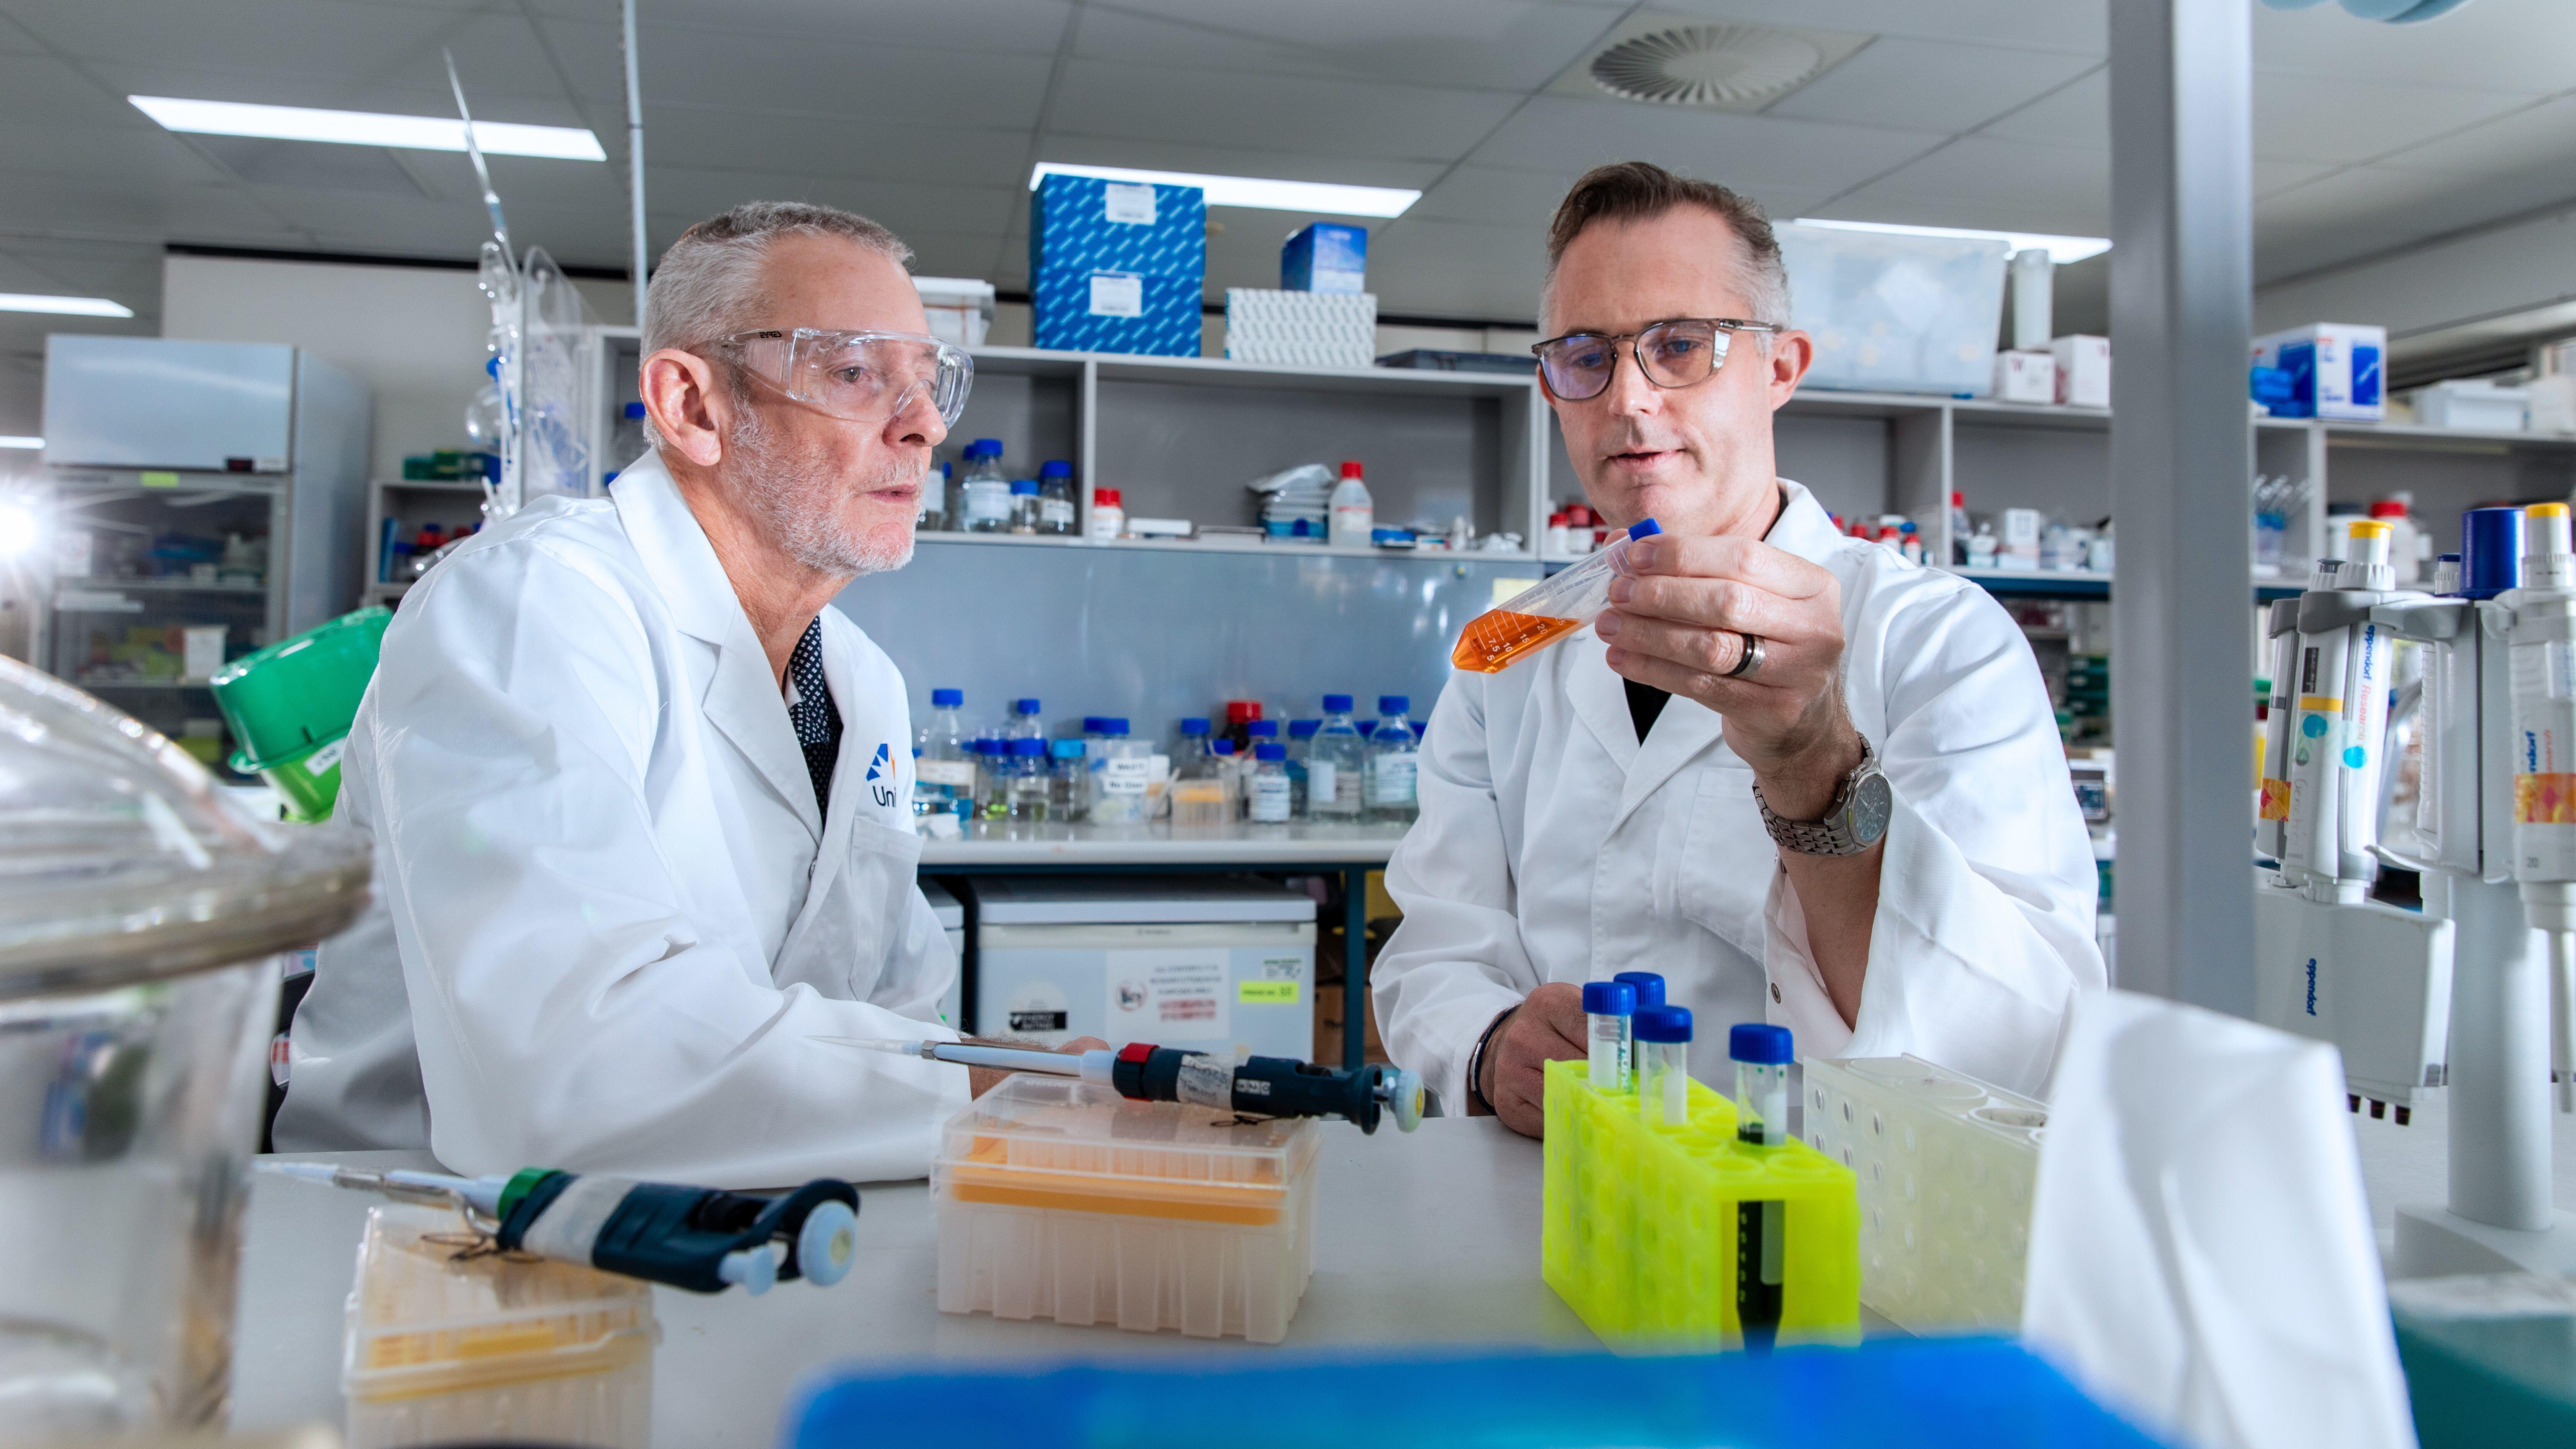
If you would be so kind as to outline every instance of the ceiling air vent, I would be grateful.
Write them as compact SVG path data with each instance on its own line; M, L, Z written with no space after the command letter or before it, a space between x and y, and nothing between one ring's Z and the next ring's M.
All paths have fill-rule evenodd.
M1822 70L1826 57L1817 45L1799 34L1752 25L1716 24L1677 27L1637 36L1609 47L1592 60L1589 71L1595 84L1613 96L1643 103L1737 109L1764 102L1796 88Z

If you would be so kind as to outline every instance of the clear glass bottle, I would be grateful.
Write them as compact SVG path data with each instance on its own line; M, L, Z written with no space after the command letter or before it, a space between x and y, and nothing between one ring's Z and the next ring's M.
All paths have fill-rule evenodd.
M1008 780L1009 766L1008 741L989 734L976 741L979 764L978 797L981 815L988 819L1005 818L1008 813Z
M1122 716L1101 719L1102 735L1089 752L1090 779L1088 812L1092 824L1123 825L1143 824L1150 819L1155 797L1150 793L1151 761L1155 753L1151 740L1129 736L1130 721Z
M1181 778L1186 767L1208 755L1208 743L1211 732L1210 720L1203 717L1185 717L1178 721L1176 736L1169 754L1171 774L1174 779Z
M952 465L941 461L927 473L923 481L920 506L916 519L916 530L930 532L950 530L948 502L953 472Z
M1251 823L1264 825L1288 823L1294 816L1292 785L1287 768L1285 747L1275 742L1263 741L1255 745L1255 764L1248 783L1245 817Z
M1002 446L997 439L978 439L967 448L967 468L957 487L951 510L963 531L981 533L1006 532L1011 526L1010 482L1001 469Z
M1048 745L1049 819L1071 823L1082 819L1087 815L1087 741L1083 739L1057 739Z
M1381 717L1369 741L1366 775L1367 819L1384 823L1410 823L1418 815L1417 794L1418 739L1408 718L1409 700L1407 696L1389 695L1379 698Z
M1042 701L1034 696L1015 699L1013 706L1013 720L1004 732L1007 738L1033 738L1042 740L1047 737L1042 717Z
M1007 819L1020 822L1039 823L1048 819L1051 785L1046 762L1047 741L1035 737L1019 736L1008 741L1008 762L1005 774L1004 806Z
M1036 532L1042 535L1071 536L1077 532L1077 507L1070 464L1061 460L1051 460L1042 464L1039 476Z
M1307 762L1314 736L1320 725L1320 720L1294 720L1289 722L1285 758L1286 772L1291 782L1291 810L1293 818L1302 819L1308 816L1308 782Z
M1355 823L1361 816L1367 744L1352 720L1353 699L1347 694L1326 694L1322 700L1326 716L1314 734L1307 760L1309 818Z
M1039 485L1035 479L1012 480L1008 485L1010 507L1008 532L1018 535L1033 535L1039 532Z
M976 792L977 763L972 749L973 735L962 714L963 692L956 689L933 689L932 714L917 736L915 814L951 813L963 817L971 814Z

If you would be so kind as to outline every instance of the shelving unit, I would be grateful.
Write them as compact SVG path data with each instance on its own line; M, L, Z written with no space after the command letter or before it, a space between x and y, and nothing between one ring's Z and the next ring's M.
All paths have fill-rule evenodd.
M436 523L443 533L481 520L485 486L478 480L419 480L377 479L369 483L366 528L366 558L361 603L394 605L411 583L407 577L386 579L384 565L384 521L389 517L400 521L406 538L415 536L422 525Z

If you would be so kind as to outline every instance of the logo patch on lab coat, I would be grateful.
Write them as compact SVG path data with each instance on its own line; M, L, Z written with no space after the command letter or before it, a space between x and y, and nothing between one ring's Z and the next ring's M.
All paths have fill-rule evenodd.
M875 753L865 777L866 781L875 781L881 778L890 761L890 752L888 744L881 743Z

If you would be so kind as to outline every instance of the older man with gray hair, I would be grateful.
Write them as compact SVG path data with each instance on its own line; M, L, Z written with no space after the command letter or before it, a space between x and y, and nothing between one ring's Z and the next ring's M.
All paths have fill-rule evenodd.
M537 1164L737 1185L922 1176L940 1123L970 1095L965 1069L851 1049L827 1039L953 1036L932 1019L957 964L915 881L910 725L903 679L877 646L827 603L857 576L903 566L931 457L965 401L971 360L928 334L901 241L873 221L822 206L752 202L695 226L670 248L650 282L640 383L654 450L617 477L611 499L543 501L484 531L416 584L385 636L382 661L346 744L339 816L375 838L378 906L352 933L327 944L292 1031L291 1085L275 1131L281 1150L427 1147L454 1170L487 1174Z

